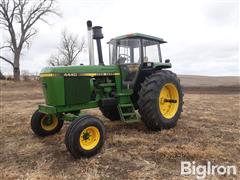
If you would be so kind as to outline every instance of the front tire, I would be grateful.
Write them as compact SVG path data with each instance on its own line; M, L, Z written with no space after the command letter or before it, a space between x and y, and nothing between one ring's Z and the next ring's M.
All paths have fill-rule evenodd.
M138 103L139 107L139 112L145 125L151 130L155 130L168 129L172 128L176 125L182 111L183 101L183 93L181 85L179 80L176 75L170 71L162 70L152 75L143 82L142 87L139 93L139 99Z
M74 158L87 157L93 156L93 155L97 154L102 147L104 143L105 139L105 128L103 124L99 119L89 115L86 116L82 117L81 117L73 121L70 125L67 131L65 138L65 144L67 148L70 152Z
M31 128L33 132L37 135L42 137L52 135L59 132L61 129L63 125L64 121L60 118L59 118L55 115L49 115L42 113L37 110L37 112L36 110L32 116L31 121Z

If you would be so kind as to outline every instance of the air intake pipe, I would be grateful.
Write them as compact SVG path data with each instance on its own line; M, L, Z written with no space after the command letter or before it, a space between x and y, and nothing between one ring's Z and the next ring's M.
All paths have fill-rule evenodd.
M94 58L94 51L93 38L92 40L93 35L91 34L93 34L92 29L92 23L89 19L89 21L87 21L87 25L88 37L88 41L89 57L89 64L91 65L95 65Z
M101 40L103 37L102 31L102 27L100 26L95 26L92 28L93 32L93 39L94 39L96 40L98 53L99 65L104 65L102 53Z

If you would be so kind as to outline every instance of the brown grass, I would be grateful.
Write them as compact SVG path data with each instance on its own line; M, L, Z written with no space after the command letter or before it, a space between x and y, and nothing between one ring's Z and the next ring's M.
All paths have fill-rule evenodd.
M217 164L226 164L237 165L239 172L240 162L240 143L239 139L240 135L240 115L239 111L240 107L240 95L236 93L227 94L215 93L208 94L190 93L185 93L185 98L184 111L178 125L173 129L167 131L153 132L147 130L142 122L133 124L124 124L120 122L111 122L102 116L98 109L87 110L88 113L98 116L103 120L107 130L106 142L101 152L92 158L75 160L71 156L64 146L64 136L69 123L66 123L60 133L50 137L44 138L39 138L32 133L29 123L32 114L40 103L44 102L42 97L41 86L35 82L26 82L20 83L0 81L1 94L0 113L0 179L112 179L161 179L165 178L172 179L185 179L186 177L180 177L180 160L196 161L198 163L204 163L207 161ZM218 177L216 178L226 179L226 177ZM230 177L240 179L239 174L238 177ZM191 179L195 177L187 177Z

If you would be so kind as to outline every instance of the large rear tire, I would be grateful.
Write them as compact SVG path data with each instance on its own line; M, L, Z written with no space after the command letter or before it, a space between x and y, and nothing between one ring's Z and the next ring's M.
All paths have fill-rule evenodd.
M179 80L176 75L170 71L162 70L152 75L143 82L142 87L139 93L139 99L138 103L139 107L139 111L142 120L145 124L150 130L155 130L168 129L172 128L176 125L182 111L183 101L183 91Z

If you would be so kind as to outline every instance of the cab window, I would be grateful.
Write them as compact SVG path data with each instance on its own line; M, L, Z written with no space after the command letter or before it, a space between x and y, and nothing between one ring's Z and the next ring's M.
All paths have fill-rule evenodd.
M140 41L139 39L131 38L133 39L120 40L117 45L117 64L131 64L140 63L141 60L140 55Z
M156 41L143 39L143 61L146 62L158 62L162 61L160 59L161 55L159 42Z

